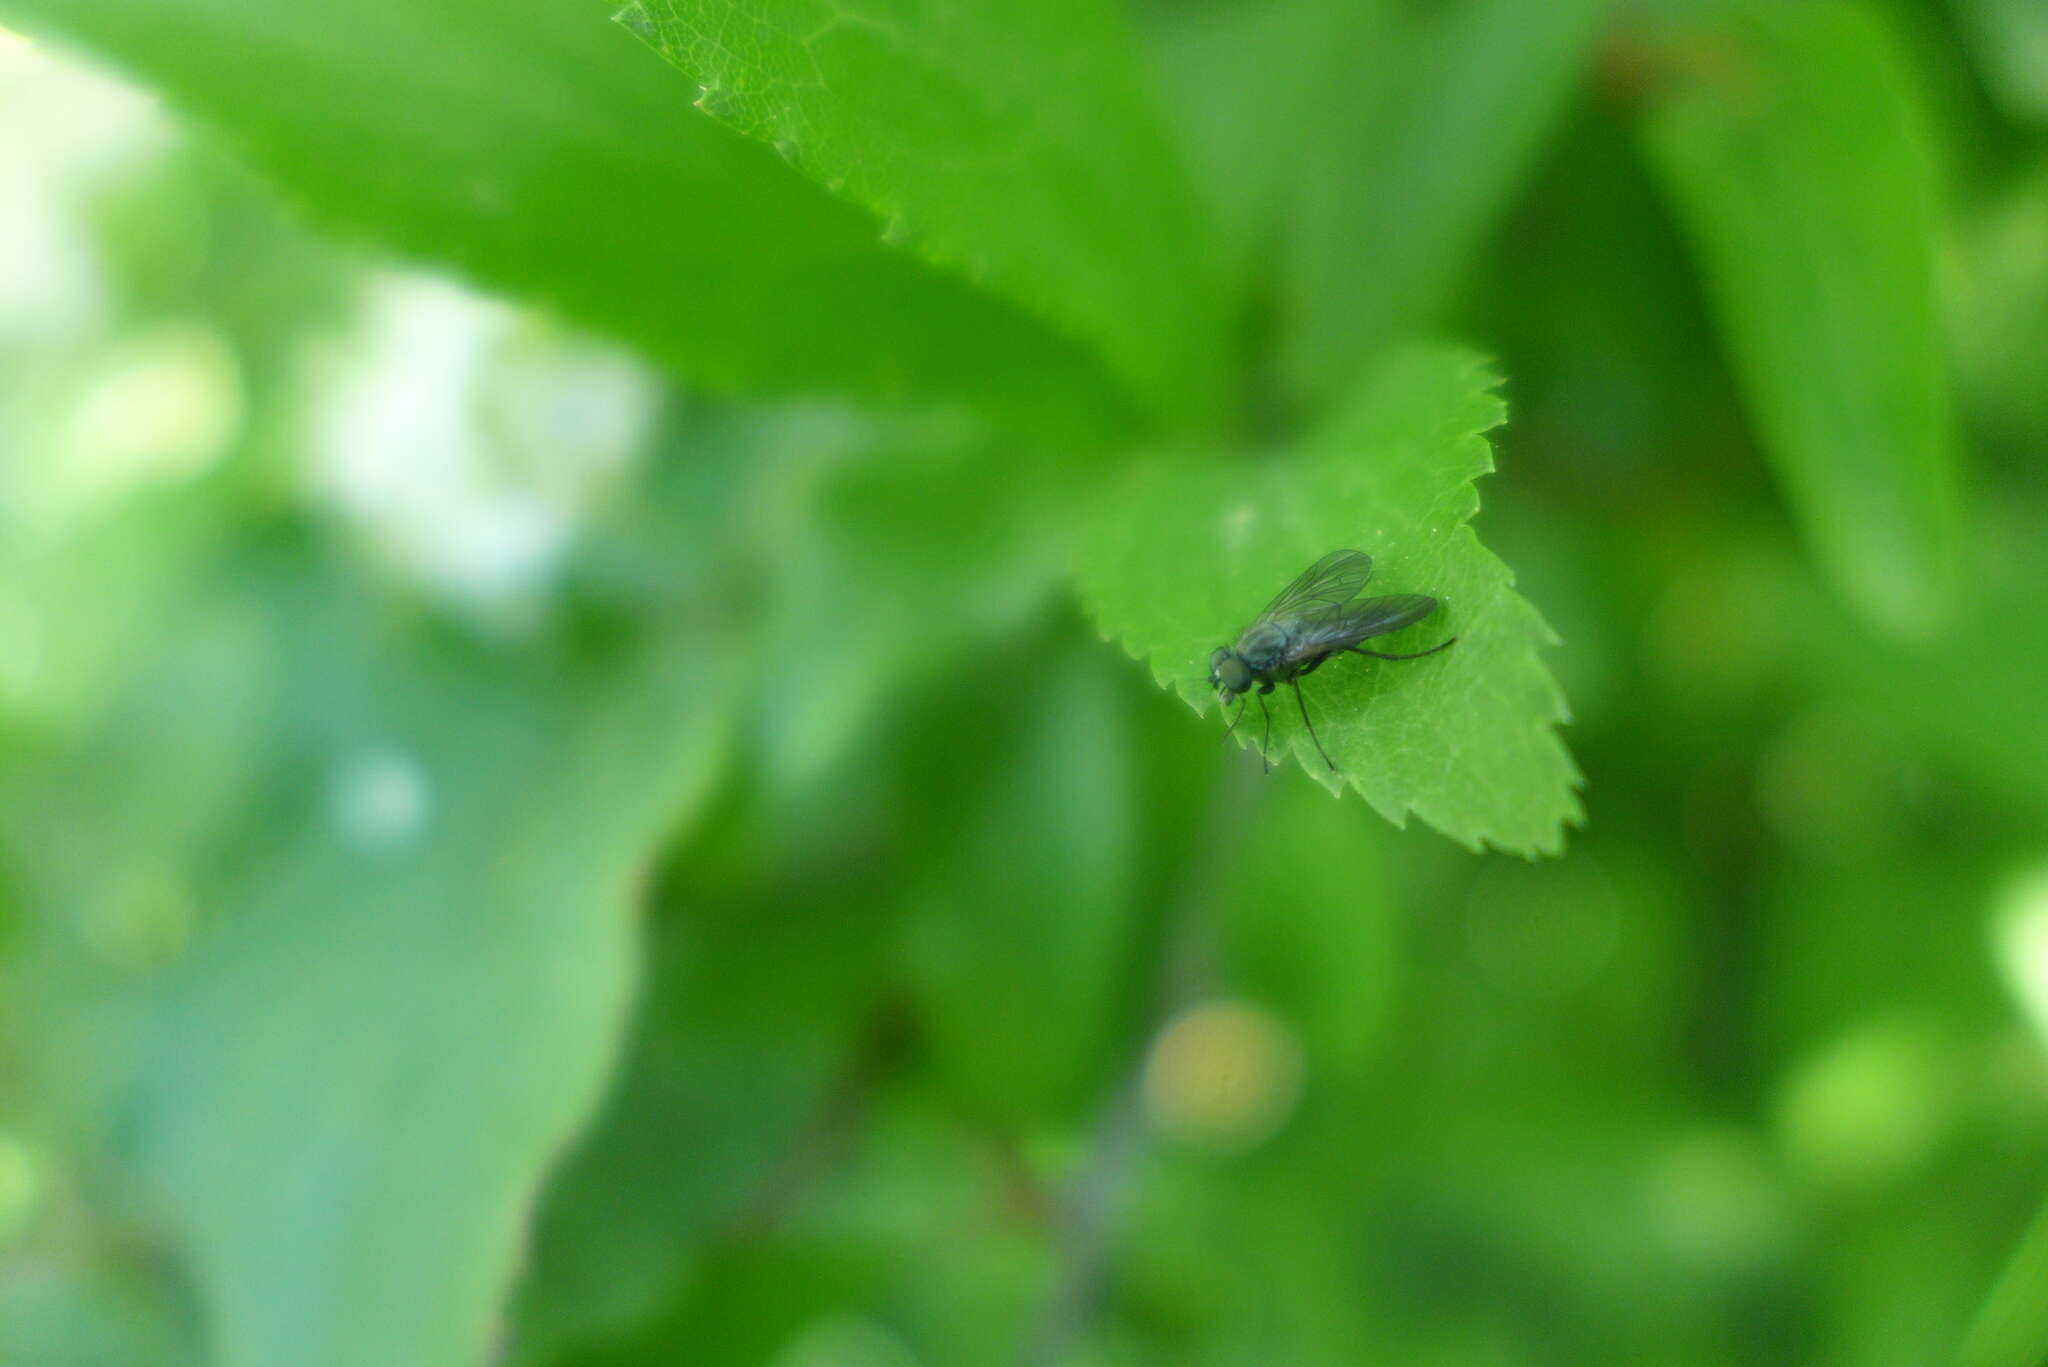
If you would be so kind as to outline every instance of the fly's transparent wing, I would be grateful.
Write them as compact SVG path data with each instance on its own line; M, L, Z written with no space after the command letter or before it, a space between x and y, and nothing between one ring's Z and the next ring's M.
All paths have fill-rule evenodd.
M1303 619L1294 644L1295 651L1305 654L1317 651L1342 649L1367 639L1393 632L1424 619L1436 610L1439 600L1427 595L1404 594L1371 598L1310 614Z
M1283 616L1314 617L1340 611L1359 593L1371 576L1372 564L1370 557L1356 550L1339 550L1322 557L1279 593L1254 622L1254 626Z

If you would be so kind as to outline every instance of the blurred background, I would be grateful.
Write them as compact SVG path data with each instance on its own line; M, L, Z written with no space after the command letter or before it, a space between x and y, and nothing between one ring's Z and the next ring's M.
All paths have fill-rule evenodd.
M1785 142L1726 143L1674 87L1744 59L1739 39L1690 38L1715 7L1595 7L1547 50L1497 1L1392 8L1417 85L1371 98L1386 193L1332 239L1367 264L1339 326L1444 332L1494 357L1511 407L1476 528L1554 625L1587 818L1555 860L1472 853L1230 748L1089 624L1064 575L1071 523L1110 447L1058 453L957 406L750 393L563 320L584 313L482 292L463 262L343 221L244 159L268 134L166 109L132 47L122 76L70 45L0 33L0 1362L31 1367L179 1364L1003 1364L2040 1363L2048 1354L2048 1054L2048 10L2030 0L1787 5L1808 121ZM1223 88L1286 107L1303 60L1286 7L1192 0L1133 12L1138 54L1225 249L1255 279L1290 248L1233 193L1230 168L1266 155ZM1832 314L1744 267L1758 217L1883 296ZM1915 347L1936 379L1906 480L1864 470L1893 434L1855 398L1914 385ZM1935 573L1899 570L1877 524L1938 523ZM22 32L69 32L62 5L0 6ZM1776 376L1843 400L1813 429ZM1283 303L1246 312L1252 370Z

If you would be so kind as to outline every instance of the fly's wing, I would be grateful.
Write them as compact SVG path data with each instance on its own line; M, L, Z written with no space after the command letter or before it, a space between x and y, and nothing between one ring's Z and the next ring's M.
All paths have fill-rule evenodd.
M1340 611L1359 593L1371 576L1372 564L1370 557L1356 550L1339 550L1320 558L1279 593L1254 622L1254 626L1282 616L1313 617Z
M1294 651L1302 655L1343 649L1369 638L1391 633L1428 617L1438 607L1438 600L1428 595L1404 594L1370 598L1313 614L1305 619L1295 639Z

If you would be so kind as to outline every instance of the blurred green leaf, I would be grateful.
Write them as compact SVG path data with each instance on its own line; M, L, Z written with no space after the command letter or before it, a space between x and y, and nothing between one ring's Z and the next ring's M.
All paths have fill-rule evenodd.
M928 1362L994 1364L1013 1361L1021 1324L1048 1282L1048 1241L1031 1203L1031 1177L1016 1152L945 1104L942 1094L921 1077L906 1084L884 1079L863 1096L857 1123L837 1136L827 1177L789 1203L775 1228L752 1228L712 1242L678 1304L623 1351L573 1358L592 1367L676 1361L812 1364Z
M689 107L693 89L607 20L597 0L512 0L483 9L455 0L352 0L287 8L250 0L5 0L7 22L79 42L128 67L216 128L321 221L350 234L455 268L483 285L523 296L637 345L702 387L744 392L838 391L886 399L966 398L1062 430L1103 420L1124 402L1080 347L959 280L882 244L876 222L795 175L770 149L735 135Z
M72 735L88 729L133 673L136 655L158 641L165 617L176 613L224 540L234 534L236 508L223 498L220 480L154 493L114 505L52 535L25 534L0 538L0 576L15 587L8 606L0 668L12 675L6 709L14 719Z
M2014 118L2048 125L2048 8L2035 0L1952 0L1959 26L1984 74L1985 82Z
M965 791L948 789L948 829L924 862L924 876L909 897L905 949L912 991L939 1070L971 1107L1003 1120L1077 1105L1115 1057L1112 1028L1131 943L1134 821L1127 727L1112 683L1091 651L1029 658L1030 691L1012 690L1029 718L1017 731L988 733L986 704L974 708L983 724L961 728L970 748L948 755L973 777Z
M242 823L250 789L266 764L266 731L275 725L278 662L245 595L218 592L218 546L210 559L184 537L159 534L188 520L157 504L159 536L136 535L126 548L102 539L104 532L135 524L125 517L86 531L50 577L31 581L53 593L59 637L98 638L101 660L69 660L54 650L49 691L78 713L56 717L40 744L12 746L0 764L0 876L19 896L24 910L5 947L19 984L0 998L8 1048L8 1106L15 1121L92 1146L130 1075L132 1046L152 988L187 946L203 905L190 881L198 852L214 849ZM81 578L99 588L96 595L71 591Z
M1369 78L1360 59L1371 38L1387 32L1389 0L1154 0L1136 7L1197 186L1239 276L1275 269L1272 248L1300 194L1311 151L1325 145Z
M1142 80L1119 8L1099 0L977 0L902 13L872 0L780 0L768 5L719 0L635 0L620 17L699 85L698 108L779 153L807 176L880 217L888 240L975 280L1097 347L1158 415L1182 419L1214 414L1223 398L1219 287L1205 229Z
M960 1364L964 1367L1003 1367L1028 1358L1033 1321L1058 1274L1052 1247L1041 1231L1019 1224L991 1226L965 1238L924 1241L896 1297L907 1340L918 1349L915 1356L906 1353L894 1364L878 1359L872 1367L896 1367L903 1361Z
M1349 61L1317 67L1336 82L1334 96L1303 138L1306 151L1288 228L1295 260L1284 287L1295 329L1286 363L1292 379L1308 395L1321 399L1340 392L1370 349L1436 323L1474 253L1574 93L1606 11L1606 0L1460 0L1446 5L1414 6L1389 24L1353 26Z
M1555 729L1566 717L1563 697L1536 653L1555 639L1536 609L1512 591L1513 577L1465 525L1479 505L1470 481L1492 469L1485 433L1505 414L1484 366L1464 352L1411 347L1383 357L1327 426L1299 451L1255 462L1191 456L1151 461L1108 498L1078 566L1083 595L1104 631L1150 662L1156 678L1205 714L1214 698L1207 681L1209 652L1230 640L1306 565L1335 548L1358 548L1376 559L1372 592L1428 592L1445 603L1427 622L1386 639L1389 651L1414 650L1455 634L1459 644L1427 660L1401 663L1347 660L1317 673L1309 683L1320 736L1340 771L1330 775L1286 698L1273 708L1276 754L1292 753L1333 792L1350 785L1397 825L1412 811L1460 843L1531 853L1561 849L1564 825L1577 819L1576 771ZM1238 734L1241 746L1260 743L1256 699Z
M1898 21L1942 95L1955 206L1897 230L1960 286L1954 356L1985 486L1966 549L1969 593L1919 642L1876 634L1788 546L1639 115L1702 84L1740 114L1759 86L1742 24L1825 27L1839 3L1717 19L1721 0L1632 7L1599 39L1600 98L1580 98L1554 152L1539 127L1568 62L1534 39L1515 68L1513 24L1593 22L1484 0L1151 0L1147 26L1222 245L1258 452L1162 442L1149 469L1106 473L1093 441L1026 447L978 414L768 410L579 385L558 407L527 335L507 364L436 332L396 362L480 441L479 484L512 516L474 523L415 462L327 448L330 420L351 412L325 361L358 290L344 267L146 104L0 33L0 1362L37 1367L437 1358L434 1366L1927 1362L1949 1355L1984 1306L1974 1367L2033 1360L2046 1257L2025 1228L2048 1160L2040 969L2043 813L2048 813L2039 127L1964 75L1965 5L1858 1ZM719 327L687 352L738 387L953 396L1059 421L1119 385L1092 354L1109 346L1025 277L942 256L930 238L880 245L879 222L758 143L690 114L735 160L657 243L614 228L644 191L570 171L621 93L657 136L696 90L582 0L518 0L470 18L446 0L297 12L113 0L131 57L229 128L289 124L297 141L234 132L329 219L362 226L388 189L453 240L488 208L464 176L510 164L592 202L507 199L488 280L563 280L614 260L676 268L617 306L648 328ZM1487 537L1573 647L1545 658L1568 683L1601 817L1564 859L1473 861L1449 841L1393 838L1375 814L1216 744L1220 722L1189 726L1203 656L1313 555L1356 543L1382 560L1376 587L1447 595L1454 649L1408 666L1348 658L1307 682L1318 721L1389 739L1350 764L1406 802L1547 837L1532 793L1570 810L1533 650L1548 638L1465 530L1496 414L1466 361L1388 358L1357 394L1343 350L1453 305L1515 378ZM410 485L388 508L440 560L556 548L481 641L277 528L341 463ZM734 304L691 243L754 174L849 228L844 258L754 212L729 259L788 251L821 279ZM1305 443L1288 400L1301 261L1313 240L1336 270L1417 274L1342 282L1377 303L1318 360L1357 410ZM992 311L923 320L836 308L835 271L894 268ZM1076 541L1084 588L1175 688L1159 689L1051 606ZM1884 122L1900 91L1851 61L1811 63L1829 110ZM934 120L933 81L838 90L878 127ZM1081 388L990 368L988 327L1025 327ZM923 52L1007 13L957 0L903 19ZM613 1028L631 1032L610 1101L558 1165ZM662 851L670 803L684 806L724 741L716 800ZM1048 70L1016 104L1070 110L1103 88ZM630 1025L621 1004L633 903L648 904ZM1506 63L1468 105L1428 114L1455 76ZM651 137L606 165L669 166L689 137ZM1486 223L1535 148L1540 190ZM366 49L389 82L314 78ZM121 466L182 430L188 464ZM350 543L389 554L374 518L342 514ZM491 373L441 404L458 352Z
M1983 588L1958 610L1942 635L1922 644L1880 641L1856 630L1853 622L1810 597L1803 612L1804 672L1830 693L1853 700L1891 732L1916 746L1918 754L1994 797L2033 829L2048 811L2048 729L2031 723L2048 669L2048 640L2023 626L2048 619L2048 542L2040 533L2048 508L2038 499L2013 498L1997 514L1986 514L1971 559L1971 570Z
M653 933L633 1045L615 1096L553 1180L537 1227L536 1250L518 1295L515 1340L521 1362L546 1362L564 1350L637 1340L685 1301L703 1299L700 1274L718 1282L722 1246L769 1238L815 1195L862 1124L869 1091L894 1062L895 1017L884 1007L895 922L894 884L788 883L782 876L734 895L711 892L705 871L687 867L672 878L690 904L673 907Z
M274 556L237 567L268 647L279 655L278 692L254 718L269 762L248 797L247 825L224 839L231 860L187 862L211 920L160 994L144 1032L122 1145L162 1203L204 1308L217 1363L446 1364L476 1360L489 1337L542 1173L589 1110L611 1057L634 970L633 894L653 850L708 780L724 709L720 670L660 639L560 651L492 651L446 638Z
M106 1249L83 1249L73 1245L58 1254L0 1259L0 1360L26 1367L186 1367L194 1361L193 1328L175 1298L161 1282L141 1276ZM79 1255L89 1252L102 1261L88 1262Z
M1355 1L1212 0L1146 6L1149 32L1202 189L1253 299L1278 291L1281 363L1291 387L1319 400L1340 389L1372 346L1409 334L1441 315L1485 233L1565 107L1606 10L1605 0L1463 0L1431 7Z
M616 1352L600 1352L573 1358L578 1367L634 1367L638 1364L676 1362L788 1364L792 1367L899 1367L905 1356L887 1351L897 1340L861 1313L888 1269L886 1250L869 1241L839 1237L772 1237L716 1251L705 1263L686 1300L661 1323ZM878 1356L860 1351L878 1338L882 1346Z
M1749 407L1795 513L1825 570L1865 615L1894 630L1925 631L1940 617L1951 594L1958 543L1957 460L1936 290L1939 228L1935 140L1905 55L1870 10L1826 0L1802 5L1733 3L1659 37L1668 81L1644 123L1645 145L1695 243Z
M762 651L767 669L755 692L768 780L787 794L816 784L888 722L906 695L960 668L963 657L1027 632L1059 590L1073 488L1036 462L1017 460L1014 450L956 433L899 433L871 436L810 466L794 479L767 535L780 548L772 568L773 596L764 613ZM829 668L797 663L829 641Z
M1954 1359L1956 1367L2032 1367L2048 1357L2048 1303L2044 1303L2040 1288L2048 1282L2048 1207L2043 1207L2026 1229L1964 1337Z
M1958 385L1972 428L1986 435L1987 465L1993 450L2031 470L2036 453L2048 447L2048 361L2048 159L1984 204L1955 244L1950 320L1958 369Z
M1327 1068L1338 1079L1356 1081L1381 1037L1393 1003L1398 928L1381 881L1384 872L1373 832L1360 828L1373 819L1352 804L1335 802L1304 784L1285 784L1264 793L1217 907L1224 974L1233 992L1279 1013L1304 1036L1312 1072Z

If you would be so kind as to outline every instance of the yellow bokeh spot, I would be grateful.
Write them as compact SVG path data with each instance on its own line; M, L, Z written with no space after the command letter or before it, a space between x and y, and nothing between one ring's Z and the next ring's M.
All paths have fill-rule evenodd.
M1284 1123L1298 1096L1303 1070L1301 1049L1293 1032L1270 1013L1243 1002L1219 1001L1192 1007L1171 1020L1152 1046L1144 1071L1143 1094L1147 1114L1159 1130L1185 1142L1222 1151L1242 1151L1266 1139Z

